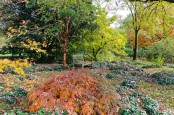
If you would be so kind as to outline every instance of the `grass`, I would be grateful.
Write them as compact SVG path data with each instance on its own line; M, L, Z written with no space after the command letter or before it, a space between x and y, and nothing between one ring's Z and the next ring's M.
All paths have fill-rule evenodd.
M12 54L0 54L0 57L3 57L12 56Z
M174 85L162 85L152 84L147 82L143 82L141 80L138 84L138 87L140 91L144 90L148 91L144 93L146 93L151 96L151 97L155 99L166 107L172 109L174 112ZM171 68L165 65L159 68L149 68L145 69L147 72L151 74L159 72L166 72L166 73L170 72L174 72L174 68ZM138 60L136 61L128 61L129 63L140 67L149 65L153 65L155 63L151 62ZM174 64L169 64L172 66L174 66Z
M174 92L173 88L174 90L174 85L167 86L161 85L152 84L145 82L139 82L138 85L139 86L138 89L140 90L144 89L148 92L145 92L150 95L153 99L158 100L158 102L165 106L167 108L169 108L173 110L174 112Z
M152 65L155 63L147 61L138 60L132 61L134 60L131 60L127 61L127 62L133 65L135 65L139 67L145 66Z
M147 68L146 71L150 73L162 72L166 72L166 73L170 72L174 72L174 68L170 68L166 66L162 66L161 68Z

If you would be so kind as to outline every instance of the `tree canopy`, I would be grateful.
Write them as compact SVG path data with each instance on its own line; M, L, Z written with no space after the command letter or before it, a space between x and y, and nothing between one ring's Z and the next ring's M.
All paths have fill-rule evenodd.
M149 2L160 1L158 2L165 1L170 3L174 3L174 1L172 0L129 0L132 1L136 1L145 2Z

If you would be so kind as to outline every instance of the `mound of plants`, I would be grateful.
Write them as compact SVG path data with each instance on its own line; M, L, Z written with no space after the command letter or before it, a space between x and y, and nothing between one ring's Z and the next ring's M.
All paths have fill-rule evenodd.
M160 66L156 65L146 65L141 68L146 68L144 69L149 68L160 68Z
M136 81L133 80L129 78L130 79L124 79L122 83L120 84L123 86L127 88L131 88L132 89L136 88Z
M82 72L78 71L69 71L69 72L58 74L60 75L52 75L50 78L46 80L43 86L38 88L28 96L28 100L30 104L28 109L30 112L34 112L39 110L39 109L43 108L47 111L52 111L56 110L58 111L65 110L70 114L79 114L83 115L94 114L101 114L99 115L105 114L103 115L110 114L117 114L119 106L119 101L120 95L114 91L114 92L110 91L109 89L105 90L103 89L107 89L101 84L100 84L96 78L82 74Z
M140 80L144 79L148 75L142 68L134 66L126 62L113 62L109 64L108 67L113 73L117 75L121 75L125 77L126 78L131 78L136 80Z
M17 106L21 106L19 105L22 104L24 101L25 103L26 98L28 93L25 89L17 87L12 87L8 90L2 89L4 90L0 91L0 109L1 107L0 112L0 114L4 114L4 112L8 111L8 110L13 108ZM10 114L7 114L7 115L11 115ZM12 115L13 115L15 114L11 114Z
M59 113L56 111L51 112L47 111L43 108L38 110L39 111L33 112L30 114L27 112L23 111L19 108L15 108L11 110L9 110L3 114L8 115L68 115L67 111L63 111Z
M168 73L158 72L160 73L155 73L151 75L150 76L151 79L156 83L162 85L174 85L174 73Z
M19 103L19 102L23 97L23 99L27 97L27 93L29 93L24 89L16 87L12 87L10 91L0 94L0 100L6 103L6 104L10 104Z
M123 86L130 87L128 88L132 87L131 84L132 80L133 81L141 80L146 82L150 82L162 85L173 85L174 83L174 73L167 73L163 72L155 73L150 75L141 68L139 68L135 66L129 64L125 62L113 62L115 63L110 63L110 65L108 65L109 69L115 74L117 74L114 76L119 75L121 75L122 79L124 79L123 84ZM106 76L108 77L113 77L110 75L110 74ZM152 66L147 66L147 68L150 67Z
M25 73L32 73L36 72L49 71L60 71L64 70L63 65L54 65L50 66L46 65L43 66L36 65L32 66L30 68L26 68L24 69ZM70 66L66 67L69 68L69 67Z
M27 76L26 75L23 69L26 68L28 68L30 66L30 62L29 64L28 60L18 60L12 61L8 59L4 59L2 60L1 58L0 63L0 73L15 73L23 76Z
M112 79L116 77L116 75L112 73L109 73L105 75L106 78L111 79Z

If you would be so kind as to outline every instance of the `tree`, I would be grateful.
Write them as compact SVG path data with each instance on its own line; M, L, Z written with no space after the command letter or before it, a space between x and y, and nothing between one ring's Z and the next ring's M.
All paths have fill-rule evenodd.
M64 68L66 68L66 61L67 47L70 42L78 40L79 37L84 28L93 28L91 23L95 18L95 7L92 5L91 0L81 1L72 0L68 1L60 0L44 0L46 1L38 0L34 0L32 1L28 1L28 3L21 3L20 8L18 3L17 6L19 7L15 7L19 12L15 19L12 18L13 24L14 22L19 23L14 25L17 28L20 22L23 21L28 21L27 28L26 27L27 32L25 36L20 36L20 38L24 39L28 36L37 41L42 43L46 43L46 47L49 51L53 49L52 48L51 46L59 44L60 48L55 47L57 51L57 49L62 49L62 55ZM24 9L26 10L21 10Z
M129 1L134 1L147 2L152 2L156 1L161 2L161 0L131 0ZM174 1L172 0L162 0L170 3L174 3Z
M108 60L113 59L114 56L115 58L115 54L120 55L125 55L124 49L126 41L126 36L125 38L122 34L114 32L114 29L109 26L116 20L116 17L114 16L110 18L107 18L107 13L105 10L101 9L99 9L97 19L95 20L99 27L94 30L91 31L89 30L84 31L84 35L83 36L85 39L79 43L79 42L73 47L81 46L80 49L83 49L84 52L87 57L95 61L100 60Z
M151 14L151 13L148 9L144 8L147 7L143 4L138 2L130 2L126 0L125 1L125 3L129 10L130 10L131 14L131 28L133 29L134 33L134 40L135 40L133 48L133 52L134 52L133 56L133 60L136 60L137 59L138 51L138 35L141 28L144 23L144 20L147 20L147 16L148 18Z
M42 45L38 42L40 42L40 39L41 37L39 33L35 34L32 33L29 28L34 24L32 23L36 21L34 19L35 17L31 14L35 11L36 7L32 7L28 8L26 4L28 3L26 3L21 1L21 2L17 0L14 0L3 5L3 11L2 9L3 14L2 17L3 15L2 21L5 28L3 28L4 34L7 34L6 41L7 41L5 46L3 47L4 51L9 53L12 52L12 55L17 53L21 59L21 54L28 54L30 58L34 58L32 57L30 57L33 53L38 54L38 51L36 47L38 44L39 43L40 45L41 46L40 49L42 49ZM31 46L31 42L34 43L35 46L34 47L30 46L24 47L24 45L30 44ZM30 41L30 43L27 42Z
M87 24L88 26L90 22L90 20L94 20L89 16L95 14L92 12L95 12L95 8L92 4L90 0L82 1L84 2L80 1L72 0L68 2L69 1L59 0L51 1L47 0L45 3L45 1L43 2L41 1L39 12L41 16L41 20L43 20L43 22L48 23L47 28L45 28L45 31L53 33L54 32L56 36L57 34L57 39L61 45L62 49L63 59L63 64L64 68L66 68L67 48L68 42L72 41L78 33L84 29L82 28L87 28Z
M151 42L165 38L167 35L171 34L169 30L169 29L171 30L173 23L173 14L172 16L173 7L167 3L163 2L149 3L144 4L139 2L130 2L126 0L125 1L126 5L130 11L131 13L130 15L131 19L127 21L131 22L131 24L129 27L129 31L128 33L131 40L134 44L133 47L133 52L134 52L133 56L133 60L135 60L137 59L138 51L138 47L140 42L143 42L143 44L150 45L150 41ZM131 32L134 32L134 34L131 34ZM145 36L147 37L143 37L143 36ZM132 31L131 29L132 27ZM166 12L167 11L169 12ZM145 34L146 32L146 35ZM139 39L140 38L142 39Z

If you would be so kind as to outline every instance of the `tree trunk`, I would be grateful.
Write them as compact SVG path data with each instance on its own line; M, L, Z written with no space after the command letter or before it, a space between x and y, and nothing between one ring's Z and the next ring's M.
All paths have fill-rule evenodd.
M66 68L66 56L67 44L67 38L65 36L63 44L63 66L65 70Z
M97 54L95 53L95 49L93 47L93 61L97 61Z
M135 42L133 52L134 52L133 56L133 60L137 60L138 50L138 30L135 30Z
M70 16L66 21L66 28L65 35L63 39L63 66L65 70L66 68L66 58L67 48L67 44L69 36L69 28L70 20Z

